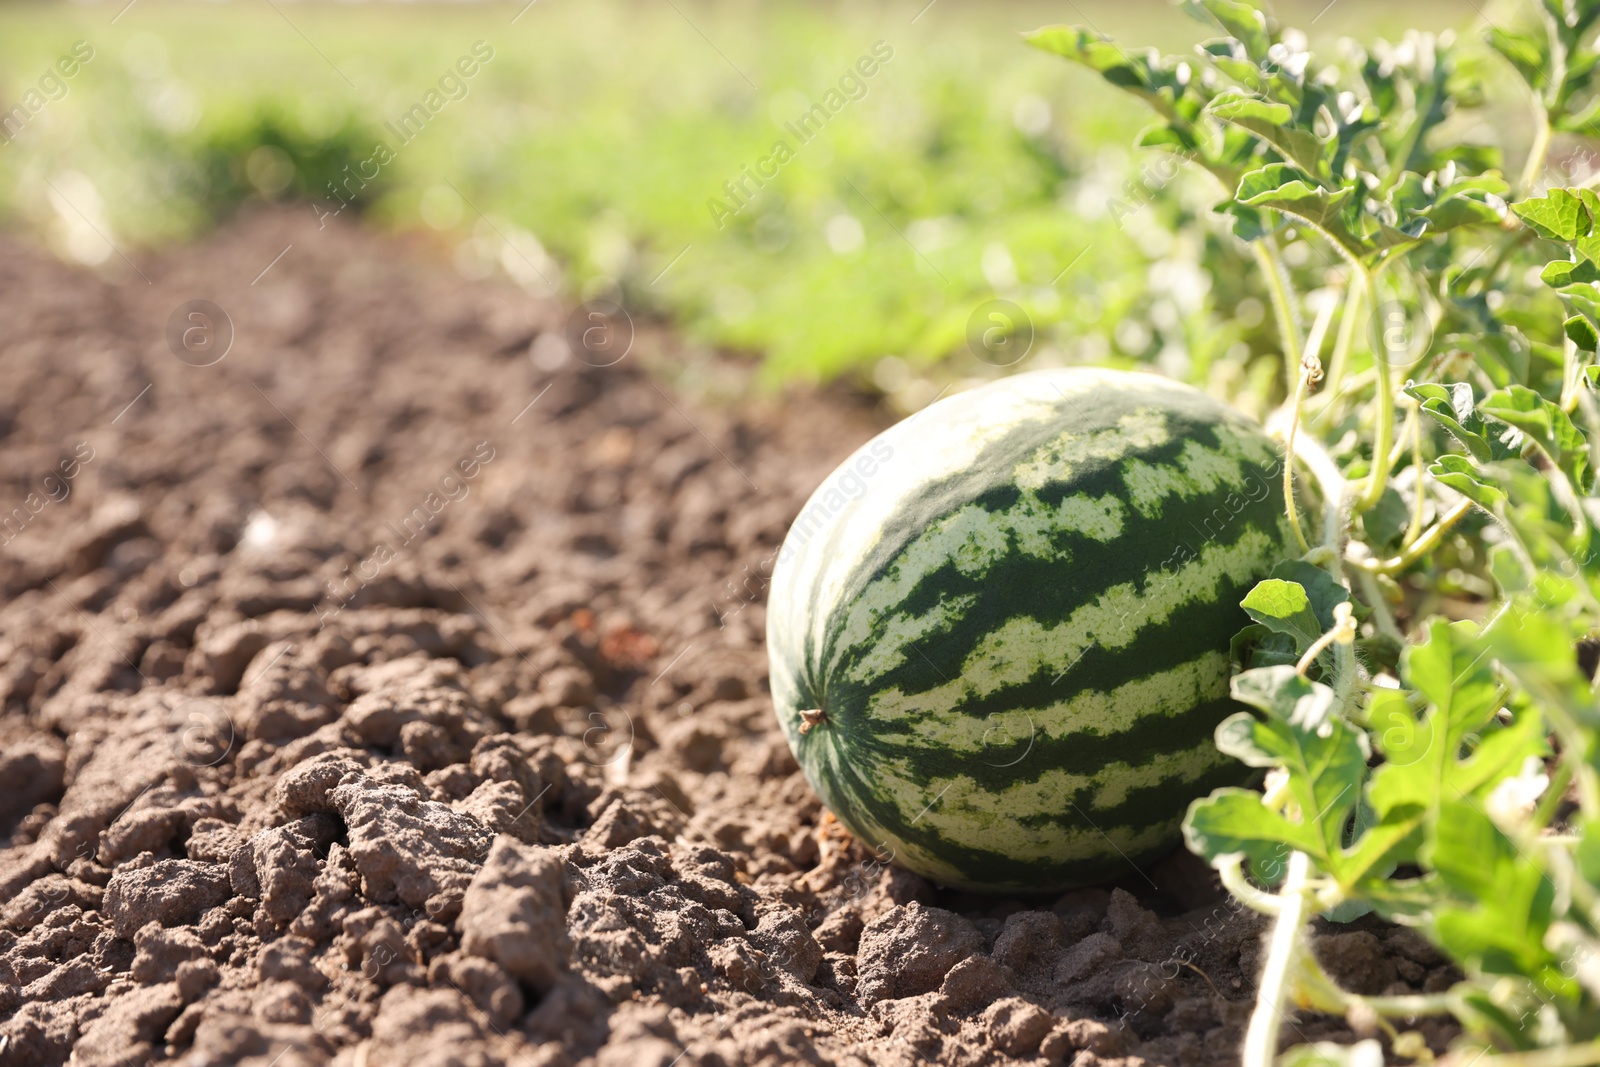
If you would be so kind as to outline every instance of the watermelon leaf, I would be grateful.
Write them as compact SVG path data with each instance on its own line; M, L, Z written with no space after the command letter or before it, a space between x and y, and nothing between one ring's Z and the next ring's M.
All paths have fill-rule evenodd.
M1291 636L1276 632L1262 624L1252 623L1239 631L1230 642L1230 658L1232 663L1243 669L1280 665L1295 666L1298 662L1300 655L1295 639Z
M1323 630L1313 612L1305 588L1294 582L1273 578L1258 583L1240 603L1253 620L1274 632L1293 638L1297 653L1303 653L1320 638Z
M1404 498L1391 486L1387 486L1376 504L1361 516L1363 531L1370 546L1392 549L1398 546L1411 518L1411 509Z
M1186 13L1205 22L1210 22L1240 42L1246 55L1259 62L1268 59L1276 36L1268 31L1266 19L1261 11L1249 4L1231 0L1184 0L1182 5Z
M1499 691L1481 649L1475 648L1470 640L1475 628L1471 622L1450 623L1435 619L1429 626L1427 640L1407 648L1402 658L1402 677L1440 713L1445 723L1444 741L1452 751L1468 733L1483 728L1499 706Z
M1593 322L1583 315L1575 315L1568 318L1563 324L1564 332L1578 349L1589 352L1600 350L1600 336Z
M1287 159L1307 173L1326 179L1329 170L1323 143L1313 132L1298 128L1289 122L1293 113L1289 105L1233 92L1219 94L1213 100L1209 109L1217 117L1240 126L1271 144Z
M1192 803L1185 824L1185 838L1191 850L1214 864L1234 855L1244 854L1252 875L1264 885L1273 885L1282 879L1287 857L1292 850L1310 851L1317 849L1317 840L1310 827L1292 822L1263 805L1258 792L1235 788L1225 788Z
M1141 97L1159 113L1170 119L1180 118L1180 112L1176 105L1186 92L1187 68L1182 62L1162 58L1153 50L1131 53L1100 33L1076 27L1057 25L1042 28L1024 36L1026 43L1079 63L1101 75L1107 82Z
M1319 185L1314 179L1287 163L1271 163L1242 176L1234 198L1239 205L1248 208L1268 208L1296 217L1313 226L1337 244L1351 257L1362 257L1367 251L1365 243L1353 227L1353 213L1356 203L1355 186L1351 184L1330 190Z
M1352 851L1344 875L1385 874L1381 866L1416 862L1424 828L1436 826L1445 798L1483 797L1484 787L1515 771L1527 757L1539 755L1545 748L1538 716L1524 716L1505 728L1495 726L1495 714L1502 704L1502 692L1494 677L1484 645L1471 622L1432 621L1425 642L1409 646L1402 655L1401 674L1414 689L1375 692L1368 708L1369 727L1385 762L1372 775L1366 794L1378 820Z
M1424 856L1459 902L1441 907L1434 916L1435 930L1461 959L1488 973L1533 975L1548 994L1571 998L1578 992L1577 979L1562 969L1567 960L1547 947L1556 901L1556 886L1537 865L1525 862L1518 845L1496 826L1480 805L1449 797L1443 801L1435 838Z
M1288 770L1291 794L1298 806L1301 824L1310 830L1315 845L1291 846L1312 854L1327 869L1336 869L1342 857L1345 827L1360 798L1360 784L1365 776L1368 747L1366 736L1333 713L1336 699L1332 689L1298 675L1293 667L1277 666L1243 672L1232 680L1233 697L1266 713L1262 720L1242 713L1229 718L1217 729L1218 748L1255 767L1278 766Z
M1327 571L1303 560L1286 560L1274 567L1270 577L1296 583L1305 591L1318 624L1318 636L1335 626L1335 610L1336 605L1350 600L1349 591L1334 581Z
M1556 289L1563 289L1569 286L1586 285L1600 280L1600 266L1588 258L1575 261L1561 260L1553 260L1542 269L1540 277L1545 284Z
M1404 391L1419 402L1421 412L1444 429L1464 447L1479 464L1519 456L1523 438L1519 431L1502 429L1498 425L1486 423L1478 408L1471 385L1463 381L1447 386L1429 383L1406 386Z
M1429 468L1429 473L1439 482L1460 493L1481 507L1492 512L1505 503L1506 497L1502 490L1481 480L1479 472L1463 457L1451 453L1438 458Z
M1291 669L1278 667L1244 672L1232 678L1230 687L1233 697L1243 703L1268 713L1269 719L1276 719L1294 729L1315 734L1324 732L1324 728L1330 723L1335 703L1333 692L1328 687L1299 676ZM1223 741L1219 726L1219 748Z
M1526 200L1511 206L1516 215L1540 236L1553 240L1569 242L1592 232L1594 221L1580 197L1566 189L1557 188L1550 191L1545 197Z
M1541 447L1550 458L1566 473L1580 493L1588 493L1591 479L1586 439L1562 408L1525 386L1515 385L1489 395L1478 406L1483 415L1503 422L1521 431Z

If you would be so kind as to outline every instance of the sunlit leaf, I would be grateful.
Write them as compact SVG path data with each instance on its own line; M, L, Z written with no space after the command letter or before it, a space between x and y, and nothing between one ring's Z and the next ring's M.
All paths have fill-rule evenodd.
M1506 497L1503 491L1480 479L1478 472L1467 458L1452 454L1441 456L1428 467L1429 474L1438 481L1466 497L1487 510L1493 511L1505 503Z
M1568 318L1563 324L1564 332L1577 348L1584 351L1593 352L1600 350L1600 334L1593 323L1586 317L1580 315Z
M1524 386L1515 385L1488 395L1478 406L1479 411L1487 417L1499 420L1521 431L1537 444L1566 472L1580 492L1587 493L1590 483L1590 474L1587 442L1583 434L1559 406Z
M1293 112L1289 105L1233 93L1223 93L1214 98L1210 106L1211 112L1218 117L1248 130L1276 148L1284 157L1306 172L1325 176L1330 172L1325 145L1314 133L1299 128L1290 123Z
M1559 241L1571 241L1592 231L1593 219L1580 197L1564 189L1553 189L1545 197L1527 200L1511 205L1511 209L1540 236Z
M1311 609L1310 602L1304 589L1296 583L1275 579L1270 579L1257 584L1240 603L1252 619L1275 632L1284 634L1294 639L1298 651L1303 652L1319 639L1323 631Z

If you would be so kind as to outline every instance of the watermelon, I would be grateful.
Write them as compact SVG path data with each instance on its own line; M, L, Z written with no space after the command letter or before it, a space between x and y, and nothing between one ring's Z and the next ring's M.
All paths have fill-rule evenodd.
M771 689L783 731L810 783L838 819L871 850L945 885L991 892L1060 890L1124 876L1174 846L1187 804L1219 786L1239 784L1250 772L1215 747L1214 730L1237 707L1228 697L1230 639L1248 622L1238 602L1275 564L1294 555L1282 497L1280 451L1254 422L1196 390L1151 374L1067 368L1018 375L955 395L892 427L856 452L816 490L788 532L773 569L767 617Z

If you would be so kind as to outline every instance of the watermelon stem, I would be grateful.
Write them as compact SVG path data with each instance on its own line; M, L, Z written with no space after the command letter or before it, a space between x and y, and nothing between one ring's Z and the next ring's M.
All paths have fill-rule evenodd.
M1356 628L1350 601L1345 601L1334 606L1335 626L1315 641L1302 656L1296 665L1296 673L1303 677L1320 655L1331 645L1349 645L1356 639Z
M1376 377L1378 409L1375 422L1375 441L1372 448L1372 470L1355 505L1356 512L1365 512L1376 506L1386 487L1390 470L1390 451L1394 435L1395 405L1393 379L1387 348L1383 343L1371 345ZM1361 273L1363 287L1372 294L1376 306L1376 272L1367 272L1363 267Z
M1275 241L1270 235L1250 243L1250 247L1266 277L1287 375L1294 375L1302 360L1302 349L1297 318L1297 307L1290 295L1291 282Z
M1301 408L1308 386L1322 380L1323 373L1320 361L1314 352L1309 352L1302 358L1300 374L1297 379L1293 395L1289 428L1286 437L1286 443L1283 482L1285 505L1290 527L1303 554L1310 551L1310 546L1301 527L1293 490L1293 470L1296 440L1301 416Z
M1243 853L1219 856L1215 865L1220 879L1235 899L1245 906L1263 915L1276 916L1281 912L1282 900L1279 896L1258 889L1247 880L1243 868L1245 857Z
M1273 1067L1278 1048L1280 1025L1285 1014L1298 961L1304 947L1302 929L1308 917L1307 881L1310 861L1305 853L1297 850L1290 855L1283 887L1279 895L1279 913L1270 938L1268 956L1262 976L1255 1006L1248 1025L1242 1055L1243 1067Z
M1309 437L1300 445L1301 457L1316 480L1324 498L1323 529L1322 543L1316 551L1323 556L1321 562L1332 579L1348 592L1350 584L1344 570L1341 550L1350 518L1349 484L1337 465L1314 437ZM1354 652L1354 644L1334 644L1335 662L1333 685L1338 706L1348 709L1357 681L1358 666Z
M1333 350L1327 365L1327 377L1323 394L1323 404L1314 420L1317 429L1325 429L1337 407L1335 402L1342 390L1345 371L1355 338L1355 328L1359 319L1364 292L1360 285L1353 281L1346 290L1342 312Z
M1378 630L1403 645L1405 640L1386 599L1385 593L1372 573L1358 568L1354 576L1361 587L1364 600L1373 610L1373 620Z
M827 721L827 716L825 711L821 709L800 710L798 713L802 721L799 730L800 734L805 735L814 727Z
M1447 532L1476 506L1469 500L1463 499L1437 520L1433 526L1404 549L1399 555L1387 560L1361 559L1352 561L1355 566L1372 574L1392 575L1406 568L1437 546Z
M1420 405L1413 397L1405 396L1412 463L1419 476L1425 470L1423 458ZM1425 526L1427 497L1419 486L1414 495L1413 511L1403 539L1404 546L1415 542L1421 534Z

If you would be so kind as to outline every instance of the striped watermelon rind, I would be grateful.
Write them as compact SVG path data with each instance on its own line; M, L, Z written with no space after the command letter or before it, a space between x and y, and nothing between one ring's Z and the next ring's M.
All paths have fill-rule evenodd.
M1238 602L1275 564L1294 555L1282 497L1280 451L1253 421L1190 388L1150 374L1072 368L1017 375L943 400L864 445L808 501L781 548L769 595L767 628L773 698L785 735L809 781L836 816L869 848L943 884L981 891L1049 891L1114 879L1173 847L1188 803L1220 786L1240 784L1251 772L1216 749L1213 730L1238 707L1228 698L1229 640L1248 621Z

